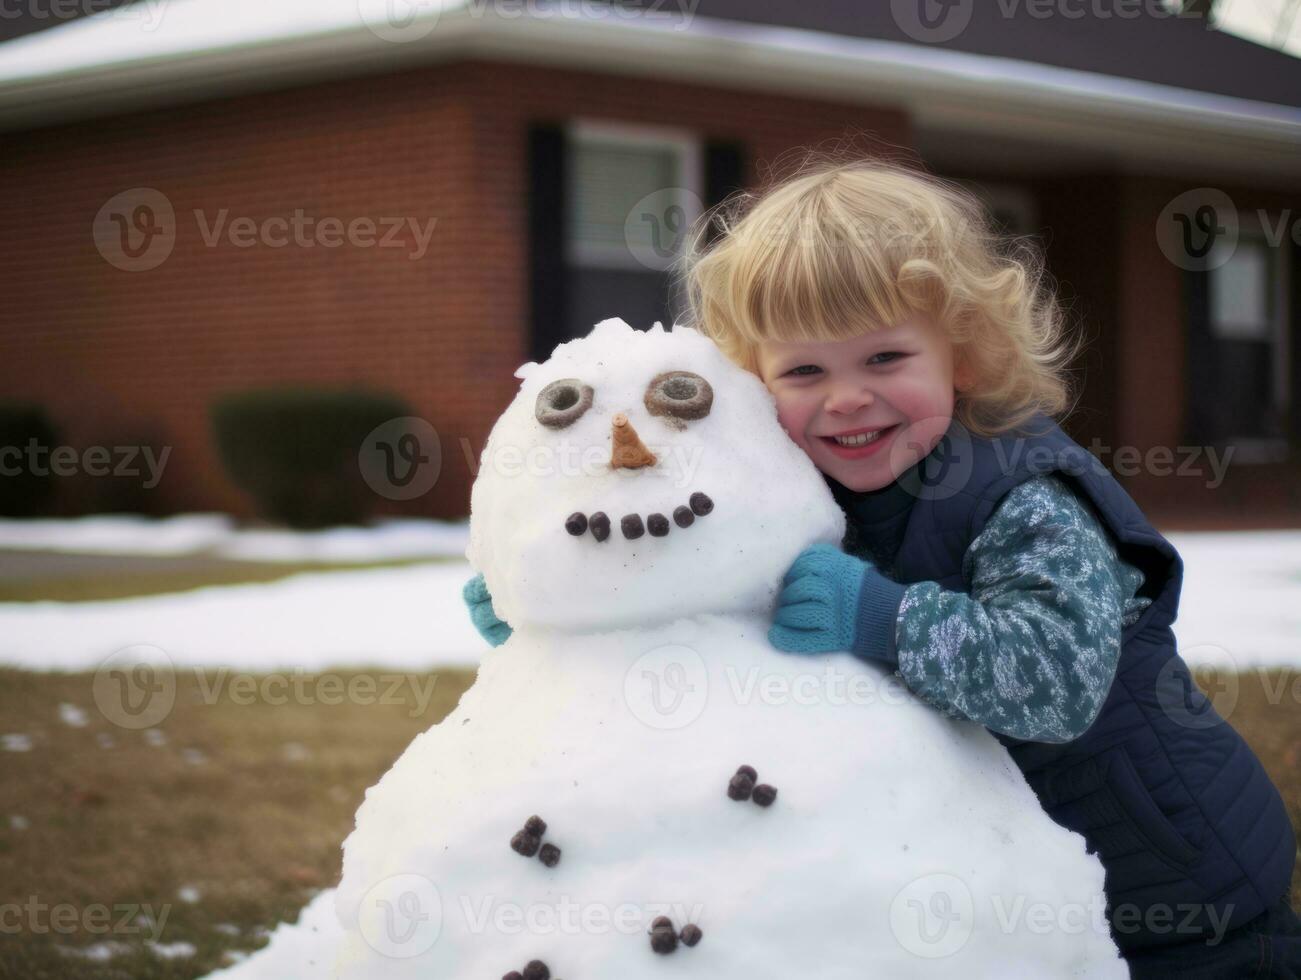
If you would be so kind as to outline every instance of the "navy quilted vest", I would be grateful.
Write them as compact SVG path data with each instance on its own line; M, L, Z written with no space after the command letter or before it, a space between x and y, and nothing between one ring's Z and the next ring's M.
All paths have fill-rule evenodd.
M917 471L922 480L893 569L898 582L935 581L948 590L970 592L962 558L1006 492L1033 476L1055 471L1088 500L1117 543L1121 557L1145 572L1142 594L1155 600L1124 632L1116 678L1098 717L1084 735L1066 744L1029 742L997 734L1054 821L1081 834L1105 866L1109 924L1121 951L1192 940L1241 925L1277 902L1288 890L1296 854L1296 838L1280 795L1253 752L1197 688L1176 648L1173 631L1182 579L1182 560L1102 464L1042 414L1015 433L989 439L973 436L957 421Z

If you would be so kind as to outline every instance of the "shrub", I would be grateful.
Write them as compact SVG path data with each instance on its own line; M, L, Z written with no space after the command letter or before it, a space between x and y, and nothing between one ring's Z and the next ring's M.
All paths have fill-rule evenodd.
M376 427L392 419L412 415L407 405L395 396L380 392L298 388L274 388L233 393L217 398L212 407L212 420L218 452L233 482L251 495L264 517L296 527L310 528L362 521L379 501L366 485L357 460L364 438Z

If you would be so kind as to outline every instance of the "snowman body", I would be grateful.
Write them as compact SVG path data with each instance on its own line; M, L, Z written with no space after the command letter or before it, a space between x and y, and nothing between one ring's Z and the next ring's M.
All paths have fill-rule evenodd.
M470 555L514 634L483 658L476 681L445 720L417 738L366 797L347 842L336 905L343 932L335 971L340 978L499 977L539 960L560 980L680 976L729 980L765 976L1126 977L1104 917L1103 869L1080 837L1051 821L1001 745L978 724L950 720L909 693L895 674L845 653L802 658L774 650L765 636L784 571L806 545L841 539L845 523L819 474L780 429L769 393L691 330L635 332L620 321L607 321L542 364L525 366L520 394L493 430L473 492ZM665 953L652 948L653 923L663 915L676 935L694 925L700 940ZM777 793L772 799L733 782L743 765ZM519 834L534 814L547 825L532 847ZM544 864L537 845L559 849Z

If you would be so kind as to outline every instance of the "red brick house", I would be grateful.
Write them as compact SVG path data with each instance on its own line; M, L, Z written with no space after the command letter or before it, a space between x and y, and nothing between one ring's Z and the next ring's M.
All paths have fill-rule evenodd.
M415 3L402 19L382 20L383 0L189 1L81 19L0 45L0 390L46 406L75 445L150 439L173 447L156 509L250 509L219 468L208 425L211 398L230 389L281 383L362 384L398 392L439 430L444 461L437 487L413 506L444 517L466 512L472 467L493 420L515 391L514 368L610 314L643 326L673 316L666 269L680 224L736 187L762 182L787 150L849 135L912 153L937 173L971 182L1011 231L1042 236L1065 300L1090 337L1081 406L1067 428L1114 467L1143 507L1166 524L1301 524L1301 344L1297 344L1301 167L1301 61L1154 8L1131 16L1072 15L1071 6L956 4L957 23L922 21L902 3L538 0ZM1229 468L1217 473L1205 448L1232 448Z

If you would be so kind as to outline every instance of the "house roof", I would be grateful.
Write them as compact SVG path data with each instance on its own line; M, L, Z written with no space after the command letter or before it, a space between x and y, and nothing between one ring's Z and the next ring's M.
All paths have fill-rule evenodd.
M1123 42L1118 22L1104 21L989 21L987 11L1017 6L1013 0L964 4L973 16L960 33L940 44L909 37L889 15L886 1L850 4L832 0L626 0L606 6L590 0L412 0L416 14L402 23L385 20L392 0L145 0L0 45L0 128L19 128L96 115L467 57L492 58L791 93L903 108L920 135L941 134L976 147L1051 145L1077 163L1089 157L1118 168L1277 176L1294 182L1301 173L1301 114L1296 88L1285 88L1296 59L1185 21L1127 21L1143 39ZM1258 79L1249 93L1238 78L1214 82L1179 64L1184 53L1213 51L1240 76L1249 58ZM1105 56L1118 73L1098 70L1097 60ZM1172 29L1160 43L1152 32L1158 26ZM1093 68L1079 67L1090 50ZM1027 32L1015 42L1001 35Z
M1204 18L1175 14L1156 0L1059 0L1047 5L1039 0L968 0L953 7L953 28L962 27L951 39L946 31L937 35L948 50L1024 61L1251 100L1301 106L1301 59L1206 25ZM909 43L931 43L904 18L894 16L895 3L828 0L699 0L696 15L742 22ZM1046 5L1053 9L1051 17L1043 14Z

